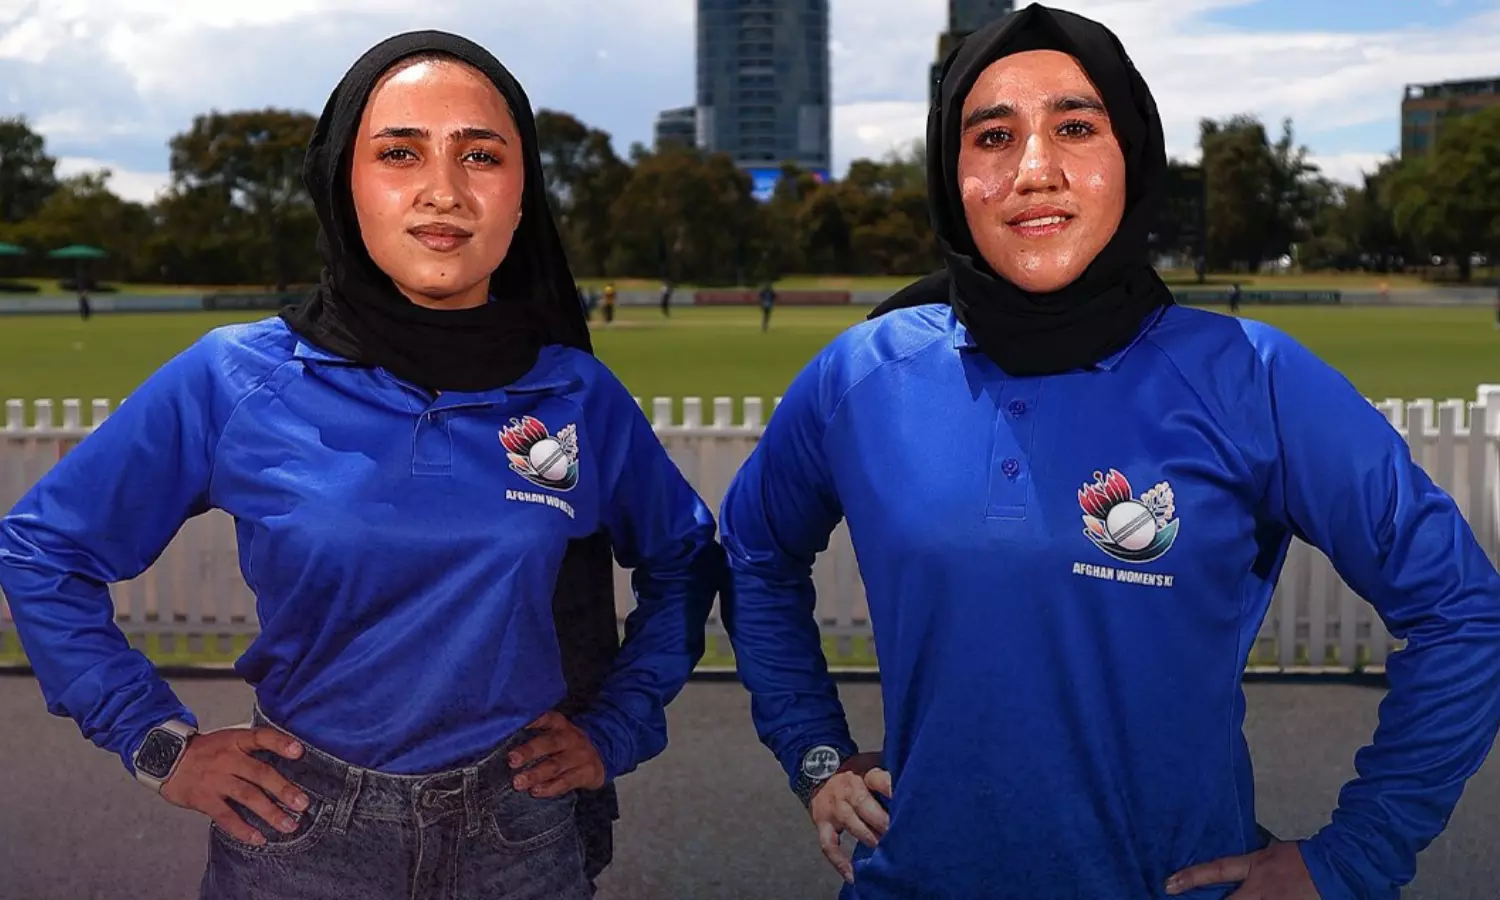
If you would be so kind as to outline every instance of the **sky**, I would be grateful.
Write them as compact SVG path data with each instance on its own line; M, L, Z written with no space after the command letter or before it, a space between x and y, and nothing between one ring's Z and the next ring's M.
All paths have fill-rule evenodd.
M0 0L0 116L23 114L45 137L63 175L108 167L113 191L131 200L149 201L169 182L167 142L202 112L276 106L318 113L338 79L364 50L386 36L416 28L439 28L465 35L489 48L519 77L535 107L565 110L610 133L622 157L634 141L649 144L657 111L693 103L695 0ZM1053 0L1053 4L1101 21L1116 32L1156 95L1172 157L1195 160L1199 120L1257 113L1275 134L1289 115L1297 137L1330 177L1352 183L1399 146L1399 103L1404 84L1500 75L1500 0ZM834 171L840 176L853 158L879 157L922 136L929 70L946 16L946 0L831 0Z

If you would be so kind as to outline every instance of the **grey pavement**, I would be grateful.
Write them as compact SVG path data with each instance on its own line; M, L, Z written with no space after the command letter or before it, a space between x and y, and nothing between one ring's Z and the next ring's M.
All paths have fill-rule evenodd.
M599 900L833 900L840 882L818 852L813 830L750 726L746 693L735 683L694 682L670 709L671 745L664 755L620 782L624 819L617 832L616 863L601 881ZM84 740L72 722L47 715L34 679L5 675L0 684L0 900L176 900L194 897L206 856L207 822L195 813L171 807L127 779L117 760ZM1382 689L1341 684L1250 684L1247 729L1256 767L1258 802L1262 822L1281 837L1303 836L1321 826L1335 803L1339 786L1353 774L1352 755L1372 735ZM1493 758L1471 783L1447 831L1420 859L1418 880L1403 896L1412 900L1492 900L1500 895L1500 765ZM174 686L209 728L246 720L251 691L236 681L175 679ZM857 740L877 745L882 731L878 685L849 683L840 687Z

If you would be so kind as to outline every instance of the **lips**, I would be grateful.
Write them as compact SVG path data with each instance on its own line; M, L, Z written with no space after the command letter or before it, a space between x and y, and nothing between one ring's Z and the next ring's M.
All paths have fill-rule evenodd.
M1023 211L1007 220L1006 225L1024 237L1046 237L1059 233L1068 227L1075 218L1073 214L1057 207L1034 207Z
M411 228L407 231L420 243L434 251L445 252L457 249L473 237L472 233L465 229L453 225L434 223Z

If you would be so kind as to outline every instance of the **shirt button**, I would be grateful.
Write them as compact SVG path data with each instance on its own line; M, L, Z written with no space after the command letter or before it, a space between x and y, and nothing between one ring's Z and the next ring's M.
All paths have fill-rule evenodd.
M1002 464L1002 472L1009 478L1013 480L1019 475L1021 468L1019 461L1014 458L1006 458Z
M1014 417L1019 417L1025 414L1028 407L1024 400L1017 399L1010 402L1008 409L1009 413Z

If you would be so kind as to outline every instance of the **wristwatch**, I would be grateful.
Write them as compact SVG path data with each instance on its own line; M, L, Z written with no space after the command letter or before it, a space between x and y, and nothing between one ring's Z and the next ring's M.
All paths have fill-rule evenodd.
M838 772L841 766L854 755L830 745L818 745L804 753L792 790L805 807L810 806L813 794L827 781Z
M133 755L132 760L136 779L159 793L163 783L171 777L179 764L191 738L198 733L198 729L179 719L172 719L151 729Z

